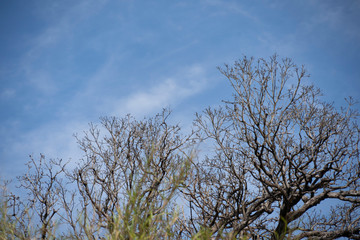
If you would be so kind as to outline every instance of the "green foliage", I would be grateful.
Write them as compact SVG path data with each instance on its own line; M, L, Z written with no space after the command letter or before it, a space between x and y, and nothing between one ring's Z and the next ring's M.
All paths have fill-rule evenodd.
M204 240L211 239L211 238L213 235L212 231L211 230L211 229L205 227L201 227L197 234L194 235L192 239L195 240Z
M7 201L5 200L3 196L1 196L0 201L0 238L1 240L10 239L15 239L15 230L16 226L15 222L11 221L11 220L8 215L8 208Z
M173 199L175 193L187 177L190 165L190 160L184 160L183 166L181 167L179 172L173 174L172 178L170 180L170 186L172 186L170 194L160 196L162 199L163 205L159 208L155 206L156 202L147 202L143 190L143 185L146 180L146 175L139 176L138 184L128 194L128 202L124 205L122 209L118 209L117 213L109 221L108 228L109 232L107 239L115 240L116 239L174 239L176 235L176 229L174 228L179 216L178 211L174 211L174 207L169 209L168 206Z

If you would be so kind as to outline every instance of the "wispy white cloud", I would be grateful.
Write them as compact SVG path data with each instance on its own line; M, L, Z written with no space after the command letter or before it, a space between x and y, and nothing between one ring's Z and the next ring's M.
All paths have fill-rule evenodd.
M51 75L55 73L49 69L48 58L53 59L52 54L57 51L65 51L69 56L77 49L72 49L71 44L75 34L78 32L77 27L81 26L81 22L86 20L93 15L103 7L107 0L98 1L90 0L81 0L62 11L60 16L57 12L58 5L50 3L42 5L37 11L39 14L42 13L43 19L47 25L40 34L34 36L28 39L28 45L30 46L24 54L20 63L21 69L18 70L24 72L25 78L30 86L42 93L48 94L56 92L56 76ZM64 48L61 50L58 48Z
M154 85L147 89L142 89L126 96L126 97L115 102L112 113L114 115L119 116L130 113L136 116L143 116L160 110L165 107L178 104L186 98L190 97L206 89L208 82L204 68L198 65L181 70L181 74L174 77L167 78L161 82Z
M13 98L16 94L16 90L11 88L5 88L4 90L3 88L0 94L0 95L2 99L6 99Z
M58 91L58 88L56 82L52 77L52 76L49 72L42 70L31 70L31 73L28 73L28 81L32 87L33 87L38 90L42 93L46 95L52 95Z
M353 31L358 28L360 5L359 1L351 1L342 3L338 2L326 1L309 1L309 7L316 13L308 17L303 19L301 23L301 27L303 34L318 35L315 33L319 31L329 30L334 31L338 33L338 37L343 38L352 38L356 40L360 40L360 31Z
M6 152L3 152L1 166L0 175L8 179L12 179L13 177L24 173L25 169L24 163L29 160L29 155L33 155L34 157L38 157L40 153L45 155L47 158L62 159L65 161L70 161L72 165L77 160L81 158L82 154L73 135L74 134L80 131L86 130L88 126L86 122L76 121L55 121L43 125L30 131L24 132L7 140L6 146Z
M225 3L221 0L203 0L201 1L204 5L211 6L215 6L218 8L217 13L226 14L229 12L231 12L239 14L253 21L253 22L260 23L260 22L259 18L248 9L247 9L238 1L228 1Z
M77 160L82 157L82 153L79 149L73 134L76 133L82 134L82 132L88 130L88 122L91 120L80 117L69 118L64 118L53 120L15 137L7 140L7 149L8 153L3 156L14 160L11 162L3 162L0 174L6 177L12 177L7 174L15 175L20 174L25 171L23 163L28 160L28 154L33 154L35 157L42 153L48 158L61 158L65 160L73 159L72 164ZM207 88L209 81L206 77L206 70L203 66L195 65L183 69L172 77L168 77L149 88L145 86L137 91L129 93L126 97L114 100L114 96L104 96L109 115L121 117L129 113L136 117L141 118L160 111L164 107L177 105L182 101L201 92ZM110 63L103 68L104 72L98 74L93 80L88 90L90 95L91 89L101 84L100 80L105 74L105 69L111 69L112 64ZM78 105L85 104L87 98L78 96L73 104ZM66 114L69 117L76 114L73 109ZM15 165L23 166L16 169L11 166Z
M260 43L258 47L259 51L258 50L259 57L262 56L270 56L276 53L282 56L292 57L293 56L302 49L303 46L297 41L297 34L296 32L285 34L284 34L280 39L279 36L271 32L266 31L262 31L257 37L258 42Z

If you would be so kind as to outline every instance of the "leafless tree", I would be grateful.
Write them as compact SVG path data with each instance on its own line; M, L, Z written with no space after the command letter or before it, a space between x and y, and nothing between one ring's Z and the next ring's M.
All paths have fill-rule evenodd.
M135 211L139 214L147 213L155 216L164 213L170 206L178 187L186 179L189 159L191 155L191 148L193 141L191 135L183 136L178 125L171 125L167 123L170 112L165 110L155 117L138 121L130 116L123 118L102 118L100 127L91 124L89 131L82 137L77 137L79 145L85 156L71 174L70 178L76 183L80 196L82 223L78 221L72 221L75 232L80 232L76 225L81 224L80 229L86 229L86 225L99 226L90 233L85 233L86 237L94 236L94 232L100 232L105 229L112 233L114 224L120 211ZM71 209L70 205L66 208Z
M265 238L280 239L287 237L298 239L308 238L327 239L346 237L353 239L360 239L360 182L358 113L352 108L354 102L350 99L346 108L337 109L334 105L321 100L321 92L312 85L305 85L304 81L308 76L304 68L296 66L290 59L281 59L275 55L268 60L262 59L256 60L245 57L231 66L226 65L219 70L229 80L234 91L233 100L224 102L224 107L206 109L202 114L197 115L196 124L200 129L203 140L208 140L207 144L214 143L214 154L209 154L206 159L195 164L194 174L185 194L190 203L190 216L188 220L188 231L195 232L201 227L207 227L216 235L227 233L227 237L247 236L253 239ZM321 214L320 209L328 208L331 203L331 212Z
M10 193L2 194L6 199L1 206L6 208L1 214L0 224L15 227L10 231L0 230L1 236L12 236L18 239L48 239L56 237L67 239L130 239L149 236L153 239L165 238L170 239L175 237L179 229L174 226L178 216L175 207L175 203L179 188L183 186L189 172L194 140L191 133L187 135L182 134L178 125L168 124L169 110L165 110L154 117L138 121L129 115L123 118L107 117L101 119L101 125L90 124L90 130L84 133L82 137L76 137L84 157L71 166L65 164L60 160L47 160L43 154L39 159L31 158L28 164L28 172L18 178L20 184L19 188L24 194L18 197Z
M55 218L58 212L62 207L62 205L58 198L58 193L62 183L60 175L64 172L63 167L67 164L62 164L62 160L47 160L44 155L41 154L39 160L30 155L30 160L27 164L28 169L27 173L18 177L20 185L18 186L22 191L23 196L17 196L14 194L10 194L7 199L10 208L11 218L16 225L16 230L15 234L18 239L31 239L35 237L41 239L48 239L54 235L56 224Z
M360 180L359 145L360 135L357 112L353 108L354 101L349 99L347 108L337 108L332 104L322 101L320 90L303 82L308 76L304 68L296 66L290 59L279 60L276 55L268 60L245 58L220 70L228 79L234 91L233 99L225 102L223 107L206 109L202 114L198 114L195 121L196 131L205 144L207 157L193 159L193 150L196 145L194 134L183 135L179 126L169 124L168 119L170 112L166 110L152 118L148 118L138 121L129 115L123 118L103 117L99 126L90 123L90 129L76 139L85 156L70 167L61 161L47 160L42 154L38 160L32 158L28 165L29 171L19 178L20 188L25 190L27 198L7 193L2 207L0 223L10 227L0 227L1 236L15 236L20 239L57 237L67 239L142 239L195 239L248 237L252 239L333 239L343 237L360 240ZM184 203L184 197L188 202L189 213L181 217L175 211L175 203ZM60 234L55 234L56 224L65 230ZM31 221L35 222L35 231L31 232Z

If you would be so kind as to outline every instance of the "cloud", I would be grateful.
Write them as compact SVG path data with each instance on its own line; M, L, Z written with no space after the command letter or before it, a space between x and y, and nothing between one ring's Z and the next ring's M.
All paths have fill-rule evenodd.
M309 17L303 19L301 29L309 35L314 35L318 36L318 34L313 34L319 31L319 29L323 31L328 30L335 31L338 38L349 38L358 41L360 38L360 32L357 31L358 27L359 17L358 13L360 10L360 3L357 1L350 1L345 3L341 2L325 1L314 1L310 3L310 7L317 14L313 14Z
M34 116L30 122L26 117L19 119L14 117L10 120L19 121L18 126L5 131L5 138L2 151L1 171L14 176L13 172L23 171L23 167L13 168L14 164L21 167L31 153L37 156L40 152L51 158L79 158L79 152L73 133L89 129L86 123L94 121L101 115L113 115L121 117L128 113L140 118L159 111L164 107L178 105L183 101L203 91L208 87L209 81L206 76L207 70L203 65L193 65L177 69L165 66L169 58L176 59L176 54L196 44L196 40L184 43L177 47L169 47L172 51L165 50L151 56L152 62L135 55L128 46L133 46L114 39L119 43L111 45L111 51L105 52L90 71L82 75L80 70L75 73L71 62L67 65L60 65L68 59L67 54L73 55L82 54L72 40L77 36L77 30L82 29L87 23L83 22L102 7L106 0L100 4L88 3L82 1L69 8L65 7L60 15L55 7L50 12L55 16L49 16L48 25L40 34L34 36L25 46L30 46L23 56L18 71L24 74L25 84L18 84L25 87L26 97L23 103L27 105L40 102L39 98L48 104L42 109L33 107L31 112L36 113L42 121L37 121ZM137 70L145 73L131 75L135 70L126 70L132 62L143 67ZM159 74L155 71L145 74L158 65L166 69L167 74ZM1 97L12 97L19 90L14 91L10 89L1 93ZM101 46L104 41L94 41L95 48ZM139 86L135 91L131 90L133 86ZM130 33L133 29L124 29ZM131 57L138 58L132 61ZM136 78L136 83L131 81ZM31 99L26 98L31 94Z
M260 22L259 18L254 15L251 11L245 10L246 8L243 6L237 1L228 1L225 3L221 0L202 0L202 3L208 6L215 6L217 9L218 13L226 14L229 12L231 12L242 15L244 17L249 19L253 21L253 22L260 23Z
M23 55L19 65L20 67L19 72L24 72L27 83L36 90L44 94L54 93L56 90L56 76L54 75L54 65L61 57L66 56L66 59L61 59L63 62L69 60L76 51L73 45L73 41L82 23L101 10L101 9L107 1L84 0L71 4L60 4L67 7L62 9L56 4L49 3L39 6L35 12L42 16L41 19L44 23L45 27L40 33L29 38L27 43L30 47ZM59 68L62 66L56 66Z
M0 94L1 98L4 99L9 99L15 97L16 93L15 89L9 88L5 88L7 89L3 89Z
M28 78L30 85L44 94L49 95L53 95L58 90L58 86L57 88L56 83L50 74L46 71L41 70L35 71L35 70L31 72L31 75L30 72Z
M199 65L195 65L184 69L174 77L167 78L161 82L156 84L148 89L143 89L129 95L125 98L121 99L114 104L112 114L116 116L122 115L130 113L136 116L143 116L158 111L165 107L178 104L183 100L204 90L208 84L205 73L205 69Z
M293 56L302 49L303 46L297 41L297 33L292 33L284 34L281 39L275 34L271 32L266 31L262 31L257 37L257 39L260 44L259 48L262 51L258 51L259 56L269 56L275 53L276 53L282 56L292 57Z
M29 160L29 155L33 155L36 160L40 153L45 155L47 158L60 159L67 161L71 159L72 164L77 160L82 157L82 154L73 135L74 134L80 131L86 130L88 127L87 122L75 121L54 121L41 126L30 131L19 133L15 136L9 137L5 139L6 143L6 149L2 154L1 168L0 175L8 179L14 178L16 176L24 173L25 169L24 163Z
M88 130L88 125L89 119L79 116L75 116L71 118L64 117L47 122L47 123L17 135L6 140L6 152L2 153L3 158L12 160L2 161L2 169L0 173L6 178L18 175L25 171L25 166L22 164L28 160L28 155L31 154L36 158L40 153L44 154L47 158L61 158L65 160L73 159L72 164L77 160L82 157L82 153L79 149L73 134L78 133L81 135L82 131ZM199 65L194 65L180 70L175 76L166 78L148 89L144 88L138 91L130 93L124 98L113 100L113 96L106 96L107 108L112 115L121 117L128 113L140 118L161 111L161 109L170 105L176 105L187 98L195 95L206 89L209 83L206 77L206 73L205 68ZM74 102L74 104L84 104L85 98L78 102ZM67 116L76 115L73 111L70 111ZM20 166L17 168L13 168L14 165ZM93 84L92 87L97 87Z

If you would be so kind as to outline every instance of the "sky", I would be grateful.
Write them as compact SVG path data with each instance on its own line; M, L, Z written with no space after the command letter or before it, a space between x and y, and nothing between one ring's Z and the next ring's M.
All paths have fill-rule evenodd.
M325 99L340 106L345 104L344 98L351 96L360 101L360 1L308 0L247 0L241 1L227 0L71 0L0 0L0 178L7 179L23 174L30 154L37 157L42 153L49 158L58 158L75 161L82 156L73 134L87 131L89 122L98 123L101 116L113 116L122 117L129 113L140 119L146 116L153 116L166 106L173 110L172 119L188 130L196 112L202 112L206 107L220 105L222 100L231 99L232 89L223 75L216 68L234 62L245 55L266 58L276 53L281 57L291 57L297 65L305 65L310 77L307 81L322 89Z

